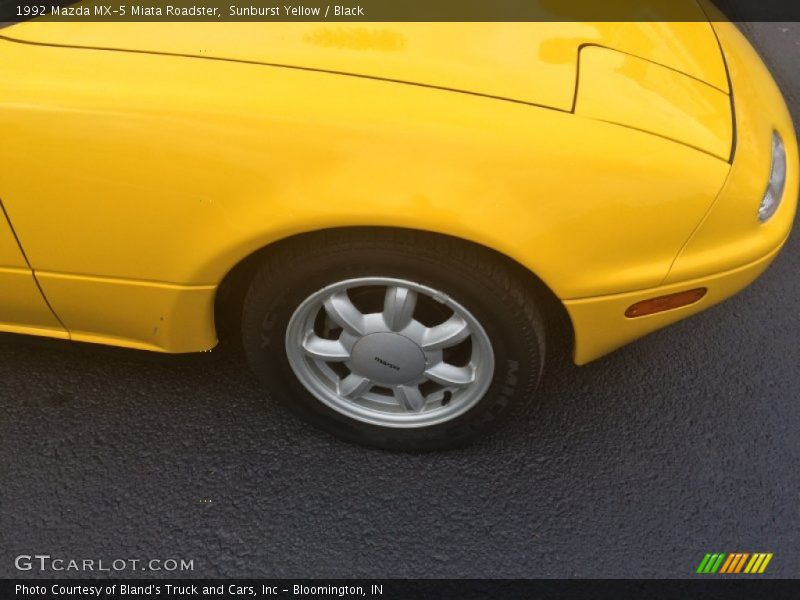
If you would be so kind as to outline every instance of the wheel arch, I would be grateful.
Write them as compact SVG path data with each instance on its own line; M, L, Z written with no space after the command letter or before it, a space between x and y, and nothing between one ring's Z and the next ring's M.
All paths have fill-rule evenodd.
M214 325L220 340L234 340L238 338L242 305L248 286L260 262L269 254L288 244L303 244L310 240L345 232L380 232L390 236L403 236L411 233L431 238L450 239L479 249L507 265L512 272L520 278L539 303L546 316L549 350L557 354L571 353L574 345L574 331L572 322L563 303L549 285L535 273L508 255L488 246L456 236L419 229L387 226L349 226L318 229L289 235L273 241L259 248L242 258L227 271L218 287L214 305Z

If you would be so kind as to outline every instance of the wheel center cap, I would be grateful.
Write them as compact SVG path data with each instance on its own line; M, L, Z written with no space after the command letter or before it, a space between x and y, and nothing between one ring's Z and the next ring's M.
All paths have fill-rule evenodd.
M425 369L426 361L424 354L419 346L408 338L400 334L388 332L380 332L366 335L354 345L351 355L351 363L354 371L363 376L379 384L392 385L397 385L414 381L422 375Z

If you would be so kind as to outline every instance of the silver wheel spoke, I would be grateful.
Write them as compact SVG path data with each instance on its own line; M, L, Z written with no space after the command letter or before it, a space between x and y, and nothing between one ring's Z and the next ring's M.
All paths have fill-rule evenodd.
M425 399L418 386L410 385L403 385L395 388L395 396L399 403L406 411L413 412L421 412L425 405Z
M473 382L475 378L474 370L471 366L463 367L456 366L441 362L425 370L425 375L431 380L443 386L454 386L458 387L465 386Z
M383 317L386 324L392 331L400 331L411 322L416 305L417 299L417 293L409 288L394 286L388 286L386 292L384 304Z
M439 325L426 329L423 335L421 347L427 351L436 350L448 347L453 346L470 336L470 330L466 321L458 315L454 314L446 321Z
M324 300L324 307L326 312L332 320L345 330L356 335L364 335L364 315L355 307L345 291L341 291L330 295Z
M303 348L306 354L317 360L322 360L328 362L340 362L345 361L350 358L350 353L339 340L330 340L319 337L311 332L306 338L303 343Z
M367 392L372 386L372 382L368 379L354 373L352 373L338 383L338 393L350 399L357 399Z

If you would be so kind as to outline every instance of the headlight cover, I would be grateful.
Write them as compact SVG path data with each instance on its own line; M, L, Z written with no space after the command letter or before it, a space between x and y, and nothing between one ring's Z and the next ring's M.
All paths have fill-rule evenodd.
M780 136L777 132L773 132L772 141L772 158L769 182L764 196L760 204L758 211L758 218L761 223L765 222L773 216L780 204L783 194L786 176L786 156L784 144Z

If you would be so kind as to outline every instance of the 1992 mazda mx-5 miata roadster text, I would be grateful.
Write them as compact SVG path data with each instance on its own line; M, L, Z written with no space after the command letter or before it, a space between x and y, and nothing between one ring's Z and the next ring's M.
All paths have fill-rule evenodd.
M736 28L698 4L696 21L620 23L19 23L0 29L0 330L175 353L210 350L223 333L240 337L249 362L274 396L316 424L347 439L385 448L426 450L462 444L489 430L534 396L548 346L560 332L570 338L575 362L581 364L729 297L762 273L789 236L799 191L796 135L781 94L758 56Z

